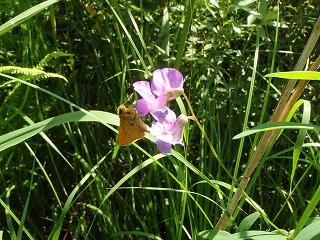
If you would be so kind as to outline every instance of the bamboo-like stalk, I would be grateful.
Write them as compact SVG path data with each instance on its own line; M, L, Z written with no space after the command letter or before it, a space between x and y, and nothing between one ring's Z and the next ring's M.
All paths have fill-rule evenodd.
M242 196L243 191L245 190L252 174L256 168L260 160L266 152L267 148L271 145L273 141L277 136L280 131L276 130L274 131L268 131L263 134L258 144L257 148L252 157L244 173L236 192L222 215L219 220L215 228L221 230L225 230L229 222L229 217L232 216ZM274 112L270 119L270 122L280 122L285 120L290 110L300 96L308 82L309 81L304 80L300 80L294 91L297 80L288 80L279 100ZM302 71L319 37L320 33L320 15L315 26L293 71ZM320 59L318 56L318 59L310 66L309 71L313 71L317 69L319 65Z

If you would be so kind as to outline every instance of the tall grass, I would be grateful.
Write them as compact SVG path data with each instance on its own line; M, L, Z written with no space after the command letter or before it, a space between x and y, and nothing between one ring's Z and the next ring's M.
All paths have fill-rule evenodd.
M200 232L214 229L237 189L243 173L255 150L261 135L251 135L235 141L234 136L247 129L269 121L285 84L284 80L265 78L266 74L279 70L288 71L293 69L316 22L318 9L309 2L300 1L294 5L290 2L256 1L234 3L230 1L144 1L47 1L43 3L11 1L3 3L0 31L1 120L0 153L1 170L0 221L2 239L201 239ZM247 190L239 192L244 196L224 228L229 233L250 230L272 231L276 229L296 229L295 237L302 228L300 220L318 216L319 157L317 132L299 132L285 129L259 163L249 182ZM170 105L177 113L194 114L199 122L189 121L184 133L184 147L177 146L170 154L159 154L149 133L145 139L126 147L116 146L118 118L115 114L118 105L124 103L133 92L132 83L140 79L151 79L154 69L175 66L184 76L185 95ZM297 107L290 120L303 123L310 114L309 122L319 125L319 109L315 107L319 101L317 84L311 83L301 97L309 101L297 102L309 109ZM314 62L317 45L309 58ZM293 234L282 232L284 237ZM152 119L146 118L148 125Z

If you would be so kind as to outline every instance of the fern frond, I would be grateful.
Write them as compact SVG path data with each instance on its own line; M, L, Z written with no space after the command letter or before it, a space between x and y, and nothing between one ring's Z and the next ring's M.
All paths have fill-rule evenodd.
M17 75L21 75L22 79L27 80L37 80L51 78L57 78L61 79L65 81L68 81L65 77L59 74L54 73L50 73L34 68L23 68L15 66L2 66L4 67L0 67L0 72L3 73ZM8 82L4 83L7 84L8 84ZM0 85L0 87L2 86L4 85Z
M51 66L50 65L49 63L53 60L61 57L71 57L75 54L71 54L60 51L56 51L52 52L48 54L41 60L37 66L37 69L43 69L43 67L47 66Z

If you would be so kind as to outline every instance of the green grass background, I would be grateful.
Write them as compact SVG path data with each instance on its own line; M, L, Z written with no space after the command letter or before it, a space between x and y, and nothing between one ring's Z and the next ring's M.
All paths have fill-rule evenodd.
M201 239L198 232L213 229L227 204L255 148L258 139L251 135L241 140L232 140L234 136L249 128L268 122L286 81L282 79L263 77L268 73L293 70L318 17L319 7L315 1L282 1L180 0L140 1L76 0L60 1L50 0L45 2L37 1L1 0L0 5L0 198L0 228L5 239ZM293 156L298 130L285 130L262 160L250 182L250 191L246 192L246 201L241 203L227 229L230 233L236 232L242 220L252 213L259 212L261 216L250 226L252 230L272 231L276 229L294 230L319 185L320 154L318 131L307 132L298 162L294 165ZM132 85L137 80L152 79L153 70L166 67L175 67L185 76L184 89L202 129L191 120L184 133L184 147L176 146L169 156L158 152L150 136L128 147L116 147L118 118L115 110L134 92ZM310 101L310 122L319 126L319 84L315 81L308 85L301 98ZM191 111L184 97L169 104L171 108L190 115ZM291 121L301 122L304 115L302 106L293 115ZM315 60L319 51L319 43L311 54L310 61ZM319 205L315 206L310 216L319 216ZM144 121L150 125L151 118Z

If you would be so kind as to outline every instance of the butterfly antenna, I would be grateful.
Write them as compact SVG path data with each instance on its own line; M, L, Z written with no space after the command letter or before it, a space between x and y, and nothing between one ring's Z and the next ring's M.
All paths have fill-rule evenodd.
M122 104L124 105L131 99L134 94L135 93L131 93L127 100Z

